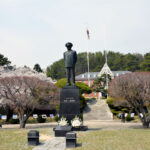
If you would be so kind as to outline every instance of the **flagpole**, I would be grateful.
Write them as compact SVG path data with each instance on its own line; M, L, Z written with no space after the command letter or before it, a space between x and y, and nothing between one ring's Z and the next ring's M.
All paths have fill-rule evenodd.
M90 88L90 81L89 68L89 42L90 38L89 34L89 30L87 28L87 58L88 72L88 85Z
M106 65L107 63L107 56L106 43L106 27L104 23L104 46L105 60ZM107 95L107 99L108 97L108 72L106 72L106 85Z

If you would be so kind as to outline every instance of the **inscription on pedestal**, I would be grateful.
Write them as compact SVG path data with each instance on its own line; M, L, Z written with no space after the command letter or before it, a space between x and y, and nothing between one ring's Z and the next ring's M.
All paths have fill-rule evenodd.
M72 97L67 97L65 100L64 98L62 102L67 103L71 103L76 102L74 98Z
M59 114L61 118L63 116L67 118L68 121L69 119L69 123L76 115L79 116L80 114L80 104L79 89L75 86L69 86L62 88L60 94L60 105Z

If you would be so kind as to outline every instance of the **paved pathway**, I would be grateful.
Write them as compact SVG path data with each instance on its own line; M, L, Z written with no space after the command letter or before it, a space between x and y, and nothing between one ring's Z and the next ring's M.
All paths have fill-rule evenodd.
M50 139L38 146L32 149L35 150L65 150L66 148L66 144L65 137L54 137Z
M36 128L34 129L41 128L52 128L56 127L57 123L58 122L51 122L49 123L42 123L30 124L26 124L26 129L33 129ZM2 125L2 129L10 129L15 128L13 129L19 128L19 124L4 124L6 125Z
M113 120L113 115L110 110L107 103L106 104L106 100L99 99L101 100L89 100L87 104L87 106L84 111L83 115L84 121L93 120Z
M114 120L116 121L108 120L110 121L106 120L87 120L82 123L90 128L94 128L92 129L96 128L107 129L113 129L128 128L142 128L142 123L135 123L131 122L130 124L130 122L122 123L122 122L118 120L119 121ZM38 128L51 128L56 127L57 123L55 122L51 122L53 123L48 123L32 124L28 124L26 125L26 129L37 129L38 131ZM2 129L15 129L19 128L19 125L13 125L9 124L11 125L4 125L3 124Z
M118 120L119 121L110 121L94 120L87 120L89 121L84 121L84 125L88 126L89 130L87 131L94 130L99 130L97 129L104 130L112 130L125 129L129 129L142 128L142 123L138 122L140 123L127 122L123 123L122 122Z

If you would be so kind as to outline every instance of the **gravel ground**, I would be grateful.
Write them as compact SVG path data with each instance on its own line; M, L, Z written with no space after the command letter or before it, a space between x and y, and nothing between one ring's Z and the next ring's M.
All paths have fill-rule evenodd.
M104 129L102 130L109 129L119 129L134 128L142 128L142 124L141 123L137 123L129 122L123 123L119 121L110 121L104 120L106 121L101 120L103 121L99 120L91 120L87 121L84 121L83 125L84 124L86 126L88 126L89 130L100 129ZM42 123L32 124L28 124L26 125L26 129L31 129L46 128L52 128L56 127L57 123L56 122L53 122L49 123ZM10 125L4 125L3 124L2 129L15 129L19 128L19 127L18 123L17 125L8 124Z

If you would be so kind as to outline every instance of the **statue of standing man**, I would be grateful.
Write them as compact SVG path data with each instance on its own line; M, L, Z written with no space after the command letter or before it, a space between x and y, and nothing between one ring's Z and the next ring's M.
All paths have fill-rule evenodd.
M65 45L67 49L66 53L65 51L64 54L64 59L66 71L67 83L68 87L69 86L71 85L71 76L72 78L72 84L74 87L75 85L75 65L77 61L77 56L76 51L75 51L71 49L73 45L73 44L69 42L65 44Z

